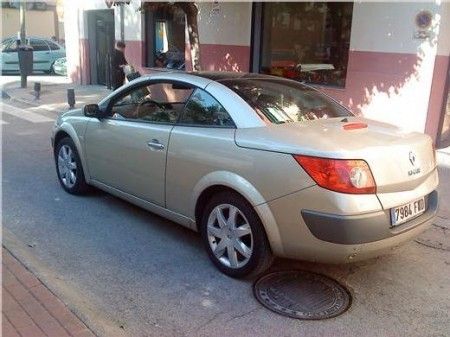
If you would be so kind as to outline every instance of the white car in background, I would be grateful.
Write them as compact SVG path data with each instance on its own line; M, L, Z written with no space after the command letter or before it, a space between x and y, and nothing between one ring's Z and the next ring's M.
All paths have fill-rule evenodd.
M33 71L42 71L46 73L52 73L54 63L57 59L67 56L64 47L48 38L38 37L27 37L27 44L33 48ZM2 53L1 54L1 62L2 72L19 72L19 62L16 38L14 37L3 39L1 46Z

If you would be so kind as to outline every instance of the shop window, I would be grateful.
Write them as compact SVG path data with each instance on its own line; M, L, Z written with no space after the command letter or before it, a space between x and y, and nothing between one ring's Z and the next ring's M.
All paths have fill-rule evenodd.
M314 84L344 87L347 69L351 27L353 4L344 2L306 2L298 3L269 2L261 4L255 4L254 15L253 62L253 69L262 73L285 77Z
M169 5L160 7L155 10L148 10L146 13L146 38L147 66L173 69L184 70L185 66L185 13L180 9Z

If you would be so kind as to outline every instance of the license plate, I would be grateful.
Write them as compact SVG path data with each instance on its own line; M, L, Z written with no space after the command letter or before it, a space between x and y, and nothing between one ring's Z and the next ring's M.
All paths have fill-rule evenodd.
M425 212L425 198L423 197L421 198L403 205L390 209L391 215L391 227L397 226L406 222L416 217Z

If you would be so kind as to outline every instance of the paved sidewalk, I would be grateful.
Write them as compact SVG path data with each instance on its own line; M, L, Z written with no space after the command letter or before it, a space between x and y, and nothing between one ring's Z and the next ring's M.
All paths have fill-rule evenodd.
M76 85L69 82L69 80L55 76L30 76L28 80L27 88L20 88L20 78L8 77L2 80L2 95L6 98L38 108L60 113L69 110L69 106L67 102L67 89L72 88L75 90L75 101L76 99L75 109L90 103L98 103L104 97L112 92L104 86L98 85ZM34 85L38 81L41 85L41 91L40 98L36 99L34 92Z
M64 303L57 298L49 289L4 248L2 250L2 277L3 281L2 286L2 337L95 337L95 335L66 307Z

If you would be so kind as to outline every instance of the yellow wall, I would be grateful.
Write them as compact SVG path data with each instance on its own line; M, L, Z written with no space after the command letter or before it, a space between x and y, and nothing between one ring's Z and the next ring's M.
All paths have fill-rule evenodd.
M55 24L53 11L34 11L26 11L26 34L32 36L49 37L55 36ZM20 30L19 19L19 10L10 8L2 8L2 38L13 36L17 36L17 32ZM59 37L64 39L64 33Z

